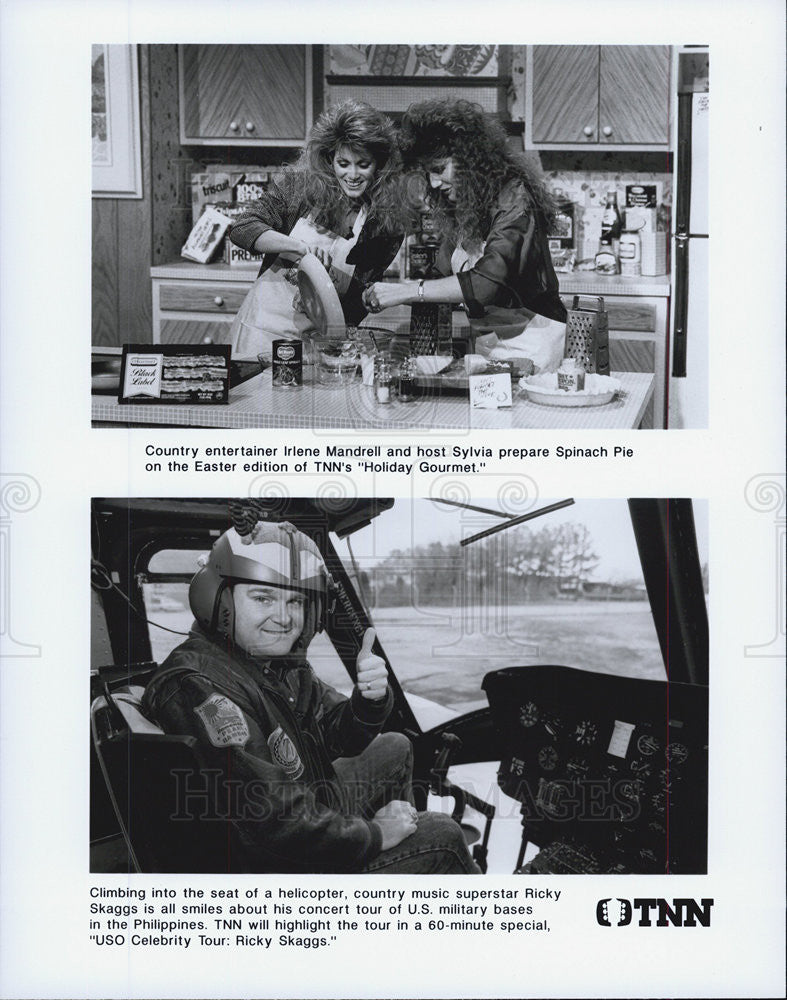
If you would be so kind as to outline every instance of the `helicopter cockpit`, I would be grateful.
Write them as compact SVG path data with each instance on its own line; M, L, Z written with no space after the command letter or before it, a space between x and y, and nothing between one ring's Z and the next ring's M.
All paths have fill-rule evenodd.
M413 790L418 808L449 812L461 826L479 869L493 873L700 873L707 870L708 631L703 563L704 511L688 499L493 501L446 497L418 500L264 497L238 499L255 518L289 522L315 542L333 582L323 630L309 643L308 661L319 678L340 692L351 689L359 645L367 628L374 627L395 701L384 729L406 734L414 749ZM165 734L144 712L141 693L160 663L189 633L193 620L187 589L200 560L230 523L228 499L101 499L93 501L91 721L91 870L161 872L254 871L254 858L234 856L239 867L226 869L228 825L206 807L180 816L172 804L183 791L184 774L211 777L194 739Z

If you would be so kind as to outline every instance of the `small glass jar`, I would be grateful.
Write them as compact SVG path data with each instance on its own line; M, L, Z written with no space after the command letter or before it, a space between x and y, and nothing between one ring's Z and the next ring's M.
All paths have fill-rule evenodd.
M399 368L398 377L398 396L401 401L406 402L412 401L415 397L415 384L416 368L414 356L408 355L403 359Z
M618 273L618 259L611 244L602 241L598 252L595 257L595 272L601 274L613 275Z
M620 275L637 276L641 275L641 237L638 229L624 229L620 237L619 252Z
M376 403L384 405L391 403L393 399L394 389L394 374L391 366L387 359L381 359L377 368L375 375L374 390Z

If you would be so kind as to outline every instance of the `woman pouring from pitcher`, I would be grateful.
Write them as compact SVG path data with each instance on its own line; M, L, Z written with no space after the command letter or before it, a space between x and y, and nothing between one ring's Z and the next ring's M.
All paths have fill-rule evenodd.
M400 163L391 120L364 102L351 100L323 112L314 124L299 161L285 173L280 185L274 184L233 223L230 234L232 242L246 250L264 254L259 276L240 308L231 329L233 357L254 358L261 354L270 359L272 341L279 339L304 339L314 330L301 306L296 279L298 262L309 251L324 263L338 292L347 324L356 325L368 309L361 299L364 286L379 280L399 249L403 237L399 220L397 181Z
M558 293L558 283L550 258L547 234L555 206L537 167L509 150L504 129L477 105L463 100L426 101L410 107L401 122L400 143L405 169L411 171L416 194L433 214L435 227L441 240L435 264L442 277L420 281L373 284L363 298L372 313L393 305L427 302L464 303L470 317L483 317L496 307L520 309L564 324L567 315Z

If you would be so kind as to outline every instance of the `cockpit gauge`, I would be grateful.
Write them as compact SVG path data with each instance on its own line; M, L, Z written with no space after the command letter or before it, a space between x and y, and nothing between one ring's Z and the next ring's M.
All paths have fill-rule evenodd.
M574 735L575 740L580 744L586 746L593 744L596 740L598 736L598 727L592 721L584 720L577 724Z
M688 747L681 743L669 743L666 748L666 758L673 764L681 764L685 762L689 755Z
M568 772L573 776L580 777L588 772L589 768L589 764L585 759L574 757L569 759L566 766Z
M538 707L532 702L528 702L520 709L519 720L523 727L528 728L533 726L538 722L540 715Z
M552 746L547 746L538 751L538 761L543 770L548 771L553 771L558 762L559 758L557 753Z
M637 748L639 752L647 756L651 756L659 750L660 744L656 738L648 734L644 734L637 740Z

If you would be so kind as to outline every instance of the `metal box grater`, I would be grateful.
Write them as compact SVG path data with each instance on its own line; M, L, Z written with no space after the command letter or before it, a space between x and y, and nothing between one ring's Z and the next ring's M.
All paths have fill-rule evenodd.
M597 308L580 308L580 295L574 295L572 307L567 313L566 334L564 356L576 359L584 368L587 373L609 375L609 348L608 317L604 307L603 297L596 297Z
M447 347L448 353L451 353L452 316L450 304L438 303L414 303L411 309L411 317L409 334L411 351L417 355L435 355Z

